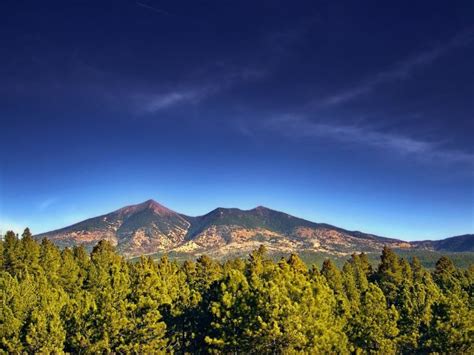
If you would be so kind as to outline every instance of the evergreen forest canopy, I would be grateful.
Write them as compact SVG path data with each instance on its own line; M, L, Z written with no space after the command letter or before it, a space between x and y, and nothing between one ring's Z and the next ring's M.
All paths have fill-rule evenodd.
M466 269L457 269L449 258L441 256L432 272L425 270L416 257L409 262L388 248L383 250L378 268L373 268L365 254L353 255L339 270L331 260L326 260L320 269L315 266L308 268L296 254L275 263L267 256L264 247L252 252L247 259L233 259L220 263L206 256L199 257L196 262L186 261L181 264L164 257L157 261L145 256L134 262L128 261L116 253L108 242L100 241L90 254L82 247L60 249L46 239L38 244L33 238L27 228L20 239L12 232L7 232L0 244L0 352L85 353L107 352L130 353L287 353L296 352L319 353L474 353L474 264Z

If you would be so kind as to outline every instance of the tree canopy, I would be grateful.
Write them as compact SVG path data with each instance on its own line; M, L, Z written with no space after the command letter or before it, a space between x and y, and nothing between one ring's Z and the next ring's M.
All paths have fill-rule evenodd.
M251 253L248 258L219 262L206 256L180 264L164 256L158 261L146 256L132 262L121 257L107 241L100 241L90 254L81 247L60 249L46 239L38 243L27 228L20 238L12 232L7 232L0 244L0 353L245 353L375 353L380 354L411 353L474 353L474 266L464 270L456 268L448 257L440 258L433 273L425 269L415 257L410 263L386 247L383 251L378 269L372 268L365 254L353 254L341 269L327 259L320 270L315 264L309 269L296 254L275 262L271 260L263 247Z

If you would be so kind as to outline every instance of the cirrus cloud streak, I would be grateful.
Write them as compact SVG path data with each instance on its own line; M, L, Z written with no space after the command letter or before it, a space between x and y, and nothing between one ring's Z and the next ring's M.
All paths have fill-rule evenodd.
M403 156L410 157L434 163L450 164L455 163L466 165L474 167L474 154L463 151L450 149L443 147L443 142L431 141L417 138L394 132L385 132L369 126L361 125L341 124L317 121L313 121L306 117L288 115L271 119L264 121L264 129L273 131L289 138L304 139L326 139L345 144L349 144L368 147L374 149L379 149L392 152Z

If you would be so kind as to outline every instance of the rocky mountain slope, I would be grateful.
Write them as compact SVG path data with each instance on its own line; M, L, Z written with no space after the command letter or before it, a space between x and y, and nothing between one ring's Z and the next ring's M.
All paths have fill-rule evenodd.
M218 208L203 216L191 217L173 211L152 200L143 203L125 207L111 213L86 220L68 227L39 235L35 238L48 238L61 247L83 244L90 249L101 239L109 240L123 254L130 257L145 254L172 252L193 256L203 254L207 254L217 257L245 254L263 244L271 251L284 252L314 251L338 255L344 255L356 252L378 252L385 246L400 249L414 249L464 251L473 251L474 234L450 238L440 241L405 242L400 240L381 237L356 231L348 231L331 225L312 222L260 206L250 210L242 210L234 208Z
M36 236L36 238L48 238L61 247L71 246L80 244L90 248L103 239L110 241L113 245L117 246L118 250L128 255L136 255L150 253L156 250L168 250L182 243L191 225L187 218L161 205L152 200L139 204L125 207L108 214L86 220L65 228L42 234Z

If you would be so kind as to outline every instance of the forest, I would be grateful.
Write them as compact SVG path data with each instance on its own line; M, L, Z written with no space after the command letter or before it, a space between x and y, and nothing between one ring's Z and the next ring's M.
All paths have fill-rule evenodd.
M340 269L331 260L309 267L296 255L287 256L276 262L270 259L262 246L247 257L218 262L207 256L179 263L164 256L157 260L145 256L133 261L121 257L107 241L100 241L90 254L82 247L60 249L47 239L37 242L27 228L21 237L7 231L0 244L0 353L9 353L262 353L361 354L474 353L474 265L463 269L456 267L448 257L440 257L433 270L426 270L415 256L409 261L387 248L383 250L377 267L373 267L365 254L352 254Z

